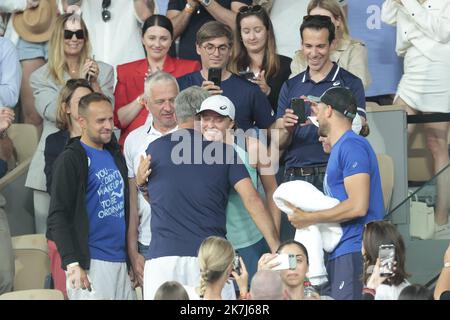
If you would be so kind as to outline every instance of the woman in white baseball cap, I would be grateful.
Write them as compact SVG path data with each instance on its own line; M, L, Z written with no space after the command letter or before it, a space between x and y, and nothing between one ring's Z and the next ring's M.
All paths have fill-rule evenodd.
M266 146L256 137L258 133L255 129L250 129L246 132L236 129L234 120L235 114L235 106L226 96L214 95L204 100L198 113L201 119L201 132L207 140L220 141L232 145L246 166L254 186L264 198L279 233L280 227L281 213L275 204L272 196L277 187L275 176L276 170ZM227 210L227 238L243 259L249 274L249 282L256 272L258 261L262 254L270 252L269 247L244 206L238 194L234 190L230 192ZM279 156L273 154L274 158Z

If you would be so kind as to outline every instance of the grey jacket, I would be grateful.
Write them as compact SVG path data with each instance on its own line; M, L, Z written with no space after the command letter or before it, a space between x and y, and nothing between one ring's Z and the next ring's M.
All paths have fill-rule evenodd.
M57 102L60 91L63 86L55 83L49 75L48 64L45 64L30 75L30 84L33 90L33 94L35 99L35 106L37 111L43 119L43 131L36 151L31 162L26 181L24 186L37 190L46 192L46 179L44 171L45 163L44 155L45 143L47 136L57 131L56 122ZM114 97L113 93L114 79L114 71L112 66L99 61L97 61L99 67L99 71L98 81L104 94L110 98L114 106ZM63 76L65 81L69 80L70 76L67 73Z

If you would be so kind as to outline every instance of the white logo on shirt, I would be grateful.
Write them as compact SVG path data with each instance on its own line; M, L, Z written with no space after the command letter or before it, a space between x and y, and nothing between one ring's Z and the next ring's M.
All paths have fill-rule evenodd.
M358 166L358 162L356 161L355 161L352 166L352 168L356 168Z
M341 84L339 80L337 81L336 81L331 85L336 86L340 86L340 84Z
M345 282L346 281L342 281L339 287L339 290L342 290L344 286Z

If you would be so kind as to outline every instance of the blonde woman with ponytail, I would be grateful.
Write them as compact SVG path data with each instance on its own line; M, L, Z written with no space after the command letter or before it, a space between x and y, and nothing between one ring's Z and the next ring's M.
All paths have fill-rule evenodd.
M198 260L200 271L200 281L198 287L194 287L184 286L191 300L196 300L200 299L207 300L217 300L236 299L235 295L231 294L230 291L234 294L234 288L229 278L231 274L238 284L241 296L246 296L248 291L248 274L242 259L239 256L240 266L240 275L233 270L233 261L235 257L235 252L230 242L223 238L215 236L210 236L203 241L199 249Z

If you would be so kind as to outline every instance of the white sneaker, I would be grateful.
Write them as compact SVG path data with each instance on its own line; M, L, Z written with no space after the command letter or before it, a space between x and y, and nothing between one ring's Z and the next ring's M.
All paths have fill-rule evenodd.
M450 239L450 222L447 222L449 223L443 225L439 225L435 224L435 231L433 239Z

